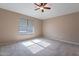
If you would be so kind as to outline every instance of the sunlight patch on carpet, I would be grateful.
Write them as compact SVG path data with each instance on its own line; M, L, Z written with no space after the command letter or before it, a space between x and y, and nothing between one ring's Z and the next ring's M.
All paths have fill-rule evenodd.
M51 45L51 44L43 40L37 39L33 39L35 40L30 40L22 43L26 48L27 46L27 50L28 49L34 54L35 54L43 50L50 45Z

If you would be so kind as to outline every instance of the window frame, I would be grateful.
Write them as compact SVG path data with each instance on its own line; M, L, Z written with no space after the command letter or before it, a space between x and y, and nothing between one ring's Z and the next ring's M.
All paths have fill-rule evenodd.
M33 26L33 21L32 20L25 19L24 17L20 18L20 20L19 20L19 30L18 31L20 35L29 35L29 34L33 34L34 33L34 26ZM32 26L32 32L29 32L29 29L28 28L29 28L28 25L30 25L29 22L31 22L32 24L31 25ZM21 31L20 27L21 28L21 26L24 26L24 27L27 26L27 30L24 31ZM24 21L27 22L26 25L23 24L23 25L21 25L21 21ZM27 24L28 23L28 25ZM28 31L27 31L28 30Z

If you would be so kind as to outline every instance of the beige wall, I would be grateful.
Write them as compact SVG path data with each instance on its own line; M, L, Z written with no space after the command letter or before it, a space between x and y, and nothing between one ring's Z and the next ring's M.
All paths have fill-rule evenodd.
M30 19L28 20L33 20L34 28L35 28L35 32L33 34L29 35L22 35L18 34L18 29L19 19L21 15L22 17L22 14L20 14L13 12L2 9L0 9L0 43L3 42L1 43L5 42L3 43L8 42L9 42L21 40L25 40L26 38L26 40L30 38L42 36L42 35L51 39L58 40L68 41L73 42L78 42L79 44L79 12L66 15L53 18L48 19L44 21L42 21L38 19L32 17L26 16L26 18Z
M25 17L28 18L29 20L33 20L34 28L35 28L35 32L33 34L27 35L22 35L18 34L18 28L20 16L21 16L23 15L13 12L2 9L0 9L0 42L7 42L11 41L9 42L13 41L22 40L30 38L37 37L41 36L42 32L42 22L39 20L35 18L27 16Z
M44 21L43 22L43 35L48 38L56 40L64 41L69 42L75 42L79 43L79 12L75 13L74 13L62 16L51 18Z

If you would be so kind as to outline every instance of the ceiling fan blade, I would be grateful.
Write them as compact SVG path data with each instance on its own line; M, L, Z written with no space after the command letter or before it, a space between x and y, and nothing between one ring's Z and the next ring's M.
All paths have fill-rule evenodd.
M40 3L40 6L43 6L43 3Z
M37 10L41 8L36 8L38 9L34 9Z
M43 12L44 12L44 10L40 10Z
M43 3L43 6L47 5L47 3Z
M52 9L49 7L44 7L44 9Z
M35 5L39 6L41 6L36 3L34 3Z

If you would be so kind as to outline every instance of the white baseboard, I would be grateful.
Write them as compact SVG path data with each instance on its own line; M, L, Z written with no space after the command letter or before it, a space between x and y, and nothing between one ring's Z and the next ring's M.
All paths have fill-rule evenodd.
M70 41L62 40L58 40L64 42L71 44L79 45L79 43Z
M79 43L70 41L63 40L61 39L62 40L56 39L52 39L55 40L67 43L77 45L79 45ZM51 39L51 38L46 37L46 38Z

